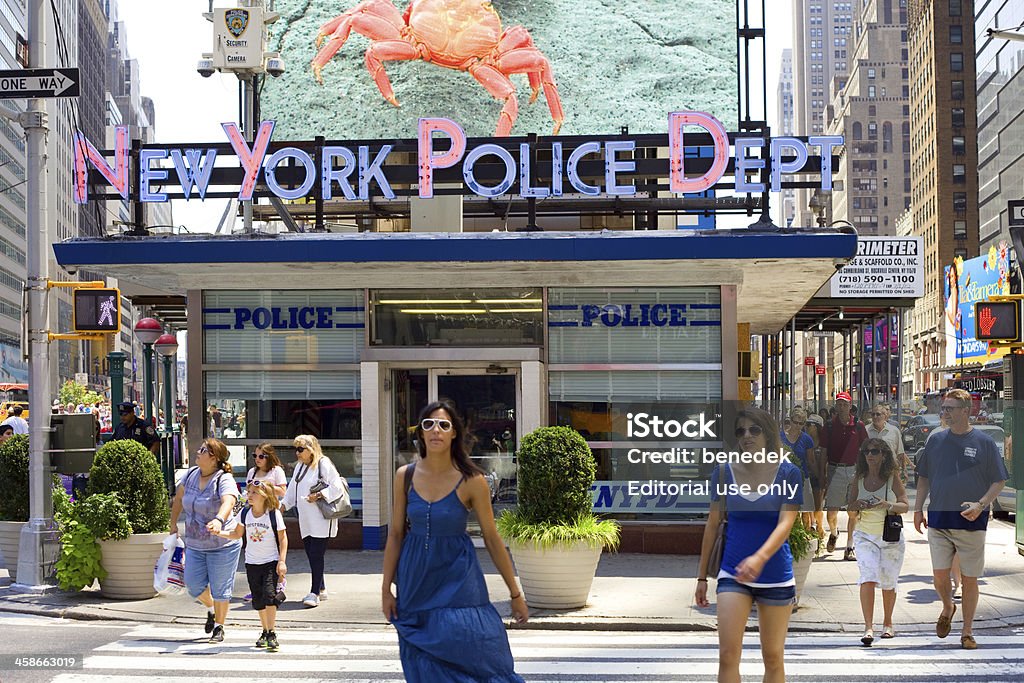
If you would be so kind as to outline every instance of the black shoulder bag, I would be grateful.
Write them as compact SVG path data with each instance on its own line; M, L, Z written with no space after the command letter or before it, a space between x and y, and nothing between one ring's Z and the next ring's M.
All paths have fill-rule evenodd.
M900 541L903 525L903 520L901 515L890 512L886 514L883 525L882 539L887 542L894 543ZM889 487L891 484L891 476L887 483L887 491L886 500L888 500Z

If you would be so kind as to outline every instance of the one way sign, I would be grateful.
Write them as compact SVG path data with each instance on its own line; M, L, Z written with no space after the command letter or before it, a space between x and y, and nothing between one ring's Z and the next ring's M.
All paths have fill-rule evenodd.
M79 69L74 68L52 69L0 70L0 99L77 97L80 93L80 82Z

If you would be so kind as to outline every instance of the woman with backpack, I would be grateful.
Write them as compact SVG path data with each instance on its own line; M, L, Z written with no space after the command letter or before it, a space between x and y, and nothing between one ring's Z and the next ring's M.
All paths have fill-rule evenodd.
M231 475L232 469L227 448L221 441L207 437L197 451L196 466L189 470L178 487L171 507L170 534L177 535L179 519L184 512L185 531L183 539L186 549L184 577L189 595L204 604L208 610L205 632L210 634L210 643L224 642L224 622L228 611L242 542L217 536L221 531L234 529L236 524L232 511L238 496L238 489Z
M298 463L284 496L283 505L285 509L295 508L298 514L300 531L304 549L309 562L311 575L311 592L301 601L309 608L317 607L320 601L328 598L324 578L324 559L329 539L337 535L339 527L336 520L325 518L317 504L318 500L334 501L344 494L346 484L331 461L324 456L317 437L309 435L299 435L294 438L294 447ZM327 485L320 490L311 491L320 481Z

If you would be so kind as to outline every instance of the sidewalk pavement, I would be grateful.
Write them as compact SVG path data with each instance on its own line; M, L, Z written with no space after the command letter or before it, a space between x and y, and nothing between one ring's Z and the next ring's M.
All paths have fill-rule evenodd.
M627 554L603 554L586 608L568 611L532 610L527 629L711 631L716 629L714 606L701 610L693 605L697 559L693 556ZM310 581L305 555L300 551L289 552L288 600L278 611L278 622L285 628L387 628L380 606L382 551L328 551L326 563L329 598L312 610L301 605ZM115 601L102 598L97 588L75 593L22 594L8 588L9 579L0 580L0 610L90 620L126 620L142 622L201 624L206 616L202 607L185 596L156 598L142 601ZM842 561L845 532L836 551L813 561L800 604L791 621L792 631L823 631L859 633L862 628L856 562ZM981 596L975 623L978 629L1024 625L1024 558L1016 552L1013 525L992 519L987 538L985 575L980 582ZM932 582L928 543L908 522L904 529L908 542L894 617L897 632L932 632L940 607ZM244 568L237 575L228 625L258 626L258 614L240 598L248 592ZM485 550L478 551L494 603L504 618L510 615L508 592ZM876 625L881 623L881 596L876 597Z

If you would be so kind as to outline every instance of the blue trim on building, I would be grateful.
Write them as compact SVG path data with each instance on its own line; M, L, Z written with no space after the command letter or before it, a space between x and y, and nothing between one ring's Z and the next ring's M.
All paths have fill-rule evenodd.
M81 238L52 245L57 260L62 266L191 264L308 263L569 262L659 260L709 260L845 258L855 255L857 237L854 233L789 229L776 232L752 232L747 230L606 232L596 233L420 233L290 234L261 237L192 236L172 238Z
M557 322L549 321L548 324L549 327L578 327L580 323L571 321Z
M228 330L232 328L232 326L228 324L204 324L203 327L204 330Z
M365 550L383 550L384 548L388 532L388 526L384 525L379 527L367 526L362 526L363 542L362 548Z
M548 305L548 311L572 311L579 310L579 305Z
M228 314L232 312L232 308L203 308L202 311L204 315L211 314Z
M688 308L695 310L720 310L722 305L718 304L707 304L691 303Z

